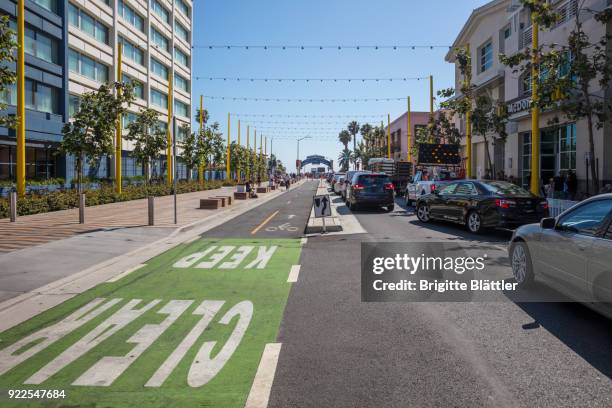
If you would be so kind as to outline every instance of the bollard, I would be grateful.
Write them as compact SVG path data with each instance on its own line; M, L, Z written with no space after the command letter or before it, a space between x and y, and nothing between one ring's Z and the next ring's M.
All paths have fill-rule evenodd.
M10 204L9 202L10 208L10 222L16 222L17 214L17 193L15 192L10 192Z
M148 224L149 226L153 226L154 224L154 198L155 197L152 196L148 197Z
M85 213L86 197L85 193L81 193L79 196L79 223L84 225L85 221Z

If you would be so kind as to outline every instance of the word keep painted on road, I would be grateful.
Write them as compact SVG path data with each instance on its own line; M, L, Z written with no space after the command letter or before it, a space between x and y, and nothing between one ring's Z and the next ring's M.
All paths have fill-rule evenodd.
M79 386L110 386L124 372L193 304L194 300L170 300L156 313L167 316L160 324L146 324L130 337L127 342L135 346L124 356L104 356L71 384ZM123 299L113 299L97 298L57 323L36 332L0 351L0 375L1 375L34 356L119 303ZM159 298L140 306L142 299L132 299L90 332L49 362L26 380L25 384L41 384L79 358L162 302ZM216 344L215 340L204 342L197 353L188 371L187 382L190 387L200 387L208 383L225 365L241 342L253 315L253 304L249 301L243 301L234 305L220 318L219 323L228 325L236 315L239 319L232 333L219 352L211 359L211 353ZM160 387L174 370L203 333L225 303L217 300L203 300L191 314L202 317L146 383L146 387Z
M185 257L174 263L173 267L178 268L187 268L210 269L214 268L223 269L238 269L255 248L255 246L211 246L202 251L193 253ZM278 248L277 246L266 247L260 245L257 249L257 255L255 259L245 264L242 269L264 269ZM226 262L219 263L227 258Z

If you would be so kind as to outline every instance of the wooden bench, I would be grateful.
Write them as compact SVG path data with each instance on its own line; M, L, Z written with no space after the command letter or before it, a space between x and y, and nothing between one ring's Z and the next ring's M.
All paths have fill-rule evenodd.
M245 200L249 199L249 193L245 192L234 192L234 199L237 200Z
M256 193L260 193L262 194L267 193L269 192L268 187L257 187L256 192Z
M230 196L215 196L211 198L216 198L223 199L224 201L223 206L228 206L232 205L232 197Z
M207 198L205 199L200 199L200 209L217 209L222 206L222 200L217 198Z

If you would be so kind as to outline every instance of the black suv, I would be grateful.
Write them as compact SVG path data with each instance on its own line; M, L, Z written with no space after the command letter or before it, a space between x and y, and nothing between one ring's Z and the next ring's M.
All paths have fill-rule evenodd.
M388 212L394 211L394 187L389 177L383 173L356 173L351 180L351 188L346 197L346 202L349 209L354 210L362 206L385 207Z

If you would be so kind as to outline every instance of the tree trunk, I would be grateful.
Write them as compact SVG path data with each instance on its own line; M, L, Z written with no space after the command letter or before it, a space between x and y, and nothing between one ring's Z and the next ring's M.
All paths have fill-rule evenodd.
M491 179L494 179L494 175L489 172L493 171L493 167L490 153L489 148L489 142L486 136L484 134L483 136L485 147L485 154L486 156L488 169L490 176ZM487 168L485 168L485 178L487 173Z
M80 193L84 192L83 191L82 181L83 177L83 155L84 154L80 153L77 157L77 181L78 185L77 190Z

